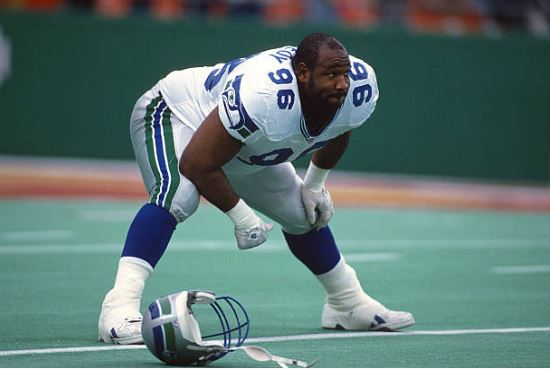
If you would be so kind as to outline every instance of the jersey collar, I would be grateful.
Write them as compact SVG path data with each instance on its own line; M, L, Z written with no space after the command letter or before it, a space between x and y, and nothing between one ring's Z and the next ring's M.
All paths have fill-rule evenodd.
M300 118L300 130L302 134L307 141L312 141L323 134L327 129L327 128L333 124L333 123L337 118L345 103L345 100L344 102L338 109L334 115L333 119L320 131L318 135L312 135L309 131L302 112Z

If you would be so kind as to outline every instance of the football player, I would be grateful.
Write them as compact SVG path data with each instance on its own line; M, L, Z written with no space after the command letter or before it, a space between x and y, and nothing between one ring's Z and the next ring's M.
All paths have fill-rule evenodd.
M191 68L170 73L137 101L131 117L130 128L134 151L151 200L139 210L131 224L119 263L115 283L104 299L99 320L99 338L106 342L124 344L142 343L140 301L145 282L166 249L177 224L191 216L197 210L200 194L222 211L233 221L237 246L241 249L251 249L265 242L272 227L258 216L257 211L280 223L291 252L315 275L326 291L326 301L322 313L321 326L330 329L363 330L396 330L415 324L411 313L390 310L364 292L354 271L340 254L328 224L333 214L333 204L324 184L329 172L345 152L352 130L362 125L374 110L378 95L375 72L366 62L350 55L339 41L327 34L315 33L305 37L297 47L285 46L210 67ZM291 161L313 151L312 158L303 181L296 173Z

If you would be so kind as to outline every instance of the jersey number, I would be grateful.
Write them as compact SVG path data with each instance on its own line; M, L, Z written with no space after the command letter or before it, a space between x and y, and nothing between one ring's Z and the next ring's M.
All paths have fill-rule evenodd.
M280 89L277 94L277 104L280 109L292 109L295 101L295 95L292 89ZM271 81L278 85L280 85L292 83L293 77L290 71L285 68L281 68L274 72L267 73Z
M372 87L368 84L360 85L353 89L352 94L352 101L355 107L358 107L364 103L369 102L372 96ZM365 65L358 62L354 62L352 66L352 70L350 72L350 78L355 81L364 80L368 79L368 72Z
M239 157L237 158L243 162L250 165L271 166L279 164L287 161L295 152L290 148L284 148L280 149L277 149L267 153L259 155L254 155L249 158L249 162ZM305 150L301 154L296 157L299 158L314 151L319 149L329 142L330 140L322 141L316 143Z
M211 91L220 81L224 75L224 74L228 74L236 68L240 64L248 58L239 58L230 61L224 64L222 68L218 69L214 69L209 75L204 83L204 86L207 91Z

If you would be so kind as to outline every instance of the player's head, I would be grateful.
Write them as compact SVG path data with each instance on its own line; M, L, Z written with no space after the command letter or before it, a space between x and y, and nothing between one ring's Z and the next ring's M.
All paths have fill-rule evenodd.
M326 33L317 32L308 35L301 41L297 48L293 61L293 65L296 69L299 63L303 63L310 69L314 69L319 60L320 48L325 47L331 49L335 49L343 51L347 54L345 47L337 39Z
M302 91L307 95L308 99L315 101L319 103L323 103L335 108L340 106L343 102L349 88L349 78L348 74L350 67L350 62L348 53L344 46L334 37L324 33L314 33L305 37L299 44L293 59L293 67Z

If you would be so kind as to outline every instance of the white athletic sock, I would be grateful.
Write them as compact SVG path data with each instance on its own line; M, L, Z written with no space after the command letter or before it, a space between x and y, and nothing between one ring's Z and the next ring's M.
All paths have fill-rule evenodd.
M146 261L136 257L122 257L119 262L118 269L113 289L106 296L104 303L113 307L122 305L126 308L131 308L136 311L140 312L140 303L146 280L154 269Z
M349 310L364 304L376 306L380 304L364 292L353 268L346 263L343 256L334 268L327 272L316 276L325 289L327 294L326 303L336 310L345 311Z

